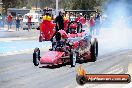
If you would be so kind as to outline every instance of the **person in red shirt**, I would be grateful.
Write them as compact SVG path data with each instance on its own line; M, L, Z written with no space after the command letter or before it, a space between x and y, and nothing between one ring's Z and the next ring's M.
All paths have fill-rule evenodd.
M79 21L81 24L85 24L86 22L86 20L82 15L79 20Z
M31 30L31 25L32 21L30 20L32 20L32 16L28 15L30 16L27 16L28 22L27 20L28 27L28 31Z
M8 29L8 30L11 29L13 20L13 18L11 14L7 16Z
M77 20L77 23L80 19L80 16L79 13L75 19L76 22Z
M81 12L79 15L78 13L78 15L75 19L75 21L82 23L80 24L85 24L86 22L86 21L83 15L82 14Z
M92 16L91 16L89 21L90 29L90 34L93 35L94 33L94 25L95 25L94 21L94 17Z

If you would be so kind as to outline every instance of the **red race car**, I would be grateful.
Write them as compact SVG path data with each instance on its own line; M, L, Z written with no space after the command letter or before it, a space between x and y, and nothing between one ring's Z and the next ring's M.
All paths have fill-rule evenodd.
M96 61L98 54L98 42L96 38L94 38L89 34L85 31L81 31L82 29L80 25L81 24L75 21L71 21L73 22L70 22L67 28L68 28L66 32L63 30L58 31L54 37L52 43L52 48L47 52L41 57L40 56L40 50L39 48L35 48L33 55L33 62L35 66L38 66L40 64L44 65L43 64L52 66L62 64L70 63L71 67L74 67L76 64L76 62L85 61Z

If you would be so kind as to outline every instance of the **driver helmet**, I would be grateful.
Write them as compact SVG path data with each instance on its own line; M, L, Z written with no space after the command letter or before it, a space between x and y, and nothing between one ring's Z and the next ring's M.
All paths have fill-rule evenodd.
M76 33L77 25L76 23L72 23L72 25L71 23L69 27L71 31L71 33Z

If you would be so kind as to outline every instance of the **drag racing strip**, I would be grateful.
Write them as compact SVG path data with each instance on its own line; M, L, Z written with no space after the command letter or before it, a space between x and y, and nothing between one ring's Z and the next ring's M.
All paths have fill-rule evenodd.
M29 53L33 53L33 52L35 48L31 48L29 49L17 50L16 50L12 52L1 53L0 56L4 56L17 54ZM42 51L46 51L51 47L49 46L42 46L44 47L39 47Z
M76 68L71 68L70 65L63 66L55 68L49 68L40 66L36 67L33 64L33 60L32 56L34 48L38 47L43 49L40 49L41 53L41 56L47 51L51 44L50 42L43 42L39 43L38 40L31 40L25 41L27 40L23 40L21 41L16 41L0 42L0 82L1 88L97 88L101 86L108 86L105 84L87 84L83 86L84 87L80 86L76 83L76 70L77 68L80 64L78 63L77 62ZM130 41L123 43L123 41L122 40L118 46L119 41L111 40L112 39L110 35L106 35L107 30L103 31L105 35L106 36L101 35L98 39L99 43L99 56L96 62L92 62L84 63L81 64L83 68L85 69L88 74L97 74L110 73L123 74L128 72L128 64L132 62L132 50L128 50L128 48L131 49L131 45L132 45L131 41ZM114 86L109 88L119 88Z
M5 56L9 55L18 54L26 53L33 52L36 47L39 47L41 50L46 51L51 47L51 42L50 41L40 42L39 42L35 40L23 40L19 41L12 41L4 42L0 42L0 56Z
M54 69L44 68L35 67L32 62L32 55L31 55L27 57L26 58L27 54L22 55L24 56L18 55L16 55L20 58L14 57L13 59L15 60L11 60L11 58L7 58L8 61L8 59L11 61L7 62L6 61L5 57L4 56L2 60L1 58L1 62L4 62L6 65L3 66L1 63L0 68L0 79L1 77L0 82L1 86L3 86L3 88L14 88L14 86L16 86L20 88L24 88L22 87L28 88L32 86L30 85L34 86L31 88L37 88L37 86L35 85L43 86L43 83L48 86L49 86L49 85L48 81L49 83L51 80L51 83L53 78L54 79L60 78L65 76L66 77L65 75L70 76L66 74L69 74L69 70L73 69L71 70L74 71L75 69L76 68L72 68L70 69L69 66L65 66L64 68L62 67ZM60 80L62 79L57 79ZM34 81L36 82L31 82ZM10 57L9 55L8 57ZM65 74L64 72L65 70ZM7 84L8 82L8 86ZM39 88L41 88L40 86ZM54 81L56 80L53 80ZM54 83L56 82L53 82Z
M98 57L96 62L89 62L89 64L85 64L83 66L84 67L84 70L86 68L86 70L89 73L93 74L93 73L96 74L96 73L115 73L110 71L113 71L120 68L119 67L121 67L122 66L123 68L126 67L126 64L128 64L129 62L131 63L132 62L131 57L129 57L129 55L132 55L131 51L132 52L132 50L126 50L126 51L122 51L122 52L120 51L120 52L116 52L114 54L109 53L110 54L104 55L104 56L100 56L100 57ZM93 69L87 69L88 68L88 65L89 65L94 67L92 67ZM100 69L100 71L99 72L97 72L97 70L94 70L94 69ZM125 72L122 72L122 73L126 73L127 72L125 68ZM92 73L90 72L90 70L94 70L94 72L92 71ZM103 67L103 69L101 70L100 67ZM105 65L104 67L103 65ZM117 68L115 69L115 68ZM102 65L102 66L101 66Z
M23 37L19 37L15 38L0 38L0 42L8 42L17 41L26 40L33 39L37 39L37 37L27 37L29 38Z
M0 38L0 42L9 42L13 41L24 40L28 38L26 38Z
M77 63L76 68L71 68L70 65L64 66L57 68L52 68L40 67L42 66L35 67L32 62L32 54L19 54L17 55L2 56L0 57L4 59L0 59L0 84L2 87L3 88L25 88L61 88L78 88L78 84L76 82L76 70L77 68L80 64ZM124 51L123 53L121 52L114 53L113 55L106 55L103 57L99 57L99 58L96 62L92 62L84 63L82 65L87 72L87 73L91 74L89 73L113 73L112 71L113 69L113 71L117 69L117 72L115 73L119 73L121 72L118 72L119 67L121 66L121 67L126 69L128 64L128 63L132 62L130 58L131 58L130 56L132 55L132 51ZM96 84L86 84L84 88L92 88L98 85ZM126 73L128 71L126 70L124 71L120 73ZM90 87L86 87L89 85L90 85ZM43 51L42 53L44 53Z

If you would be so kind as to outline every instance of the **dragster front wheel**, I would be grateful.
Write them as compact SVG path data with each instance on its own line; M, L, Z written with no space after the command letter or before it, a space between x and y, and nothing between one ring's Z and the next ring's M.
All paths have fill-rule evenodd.
M34 50L33 57L33 63L36 67L37 66L39 65L40 57L40 52L39 48L35 48Z

